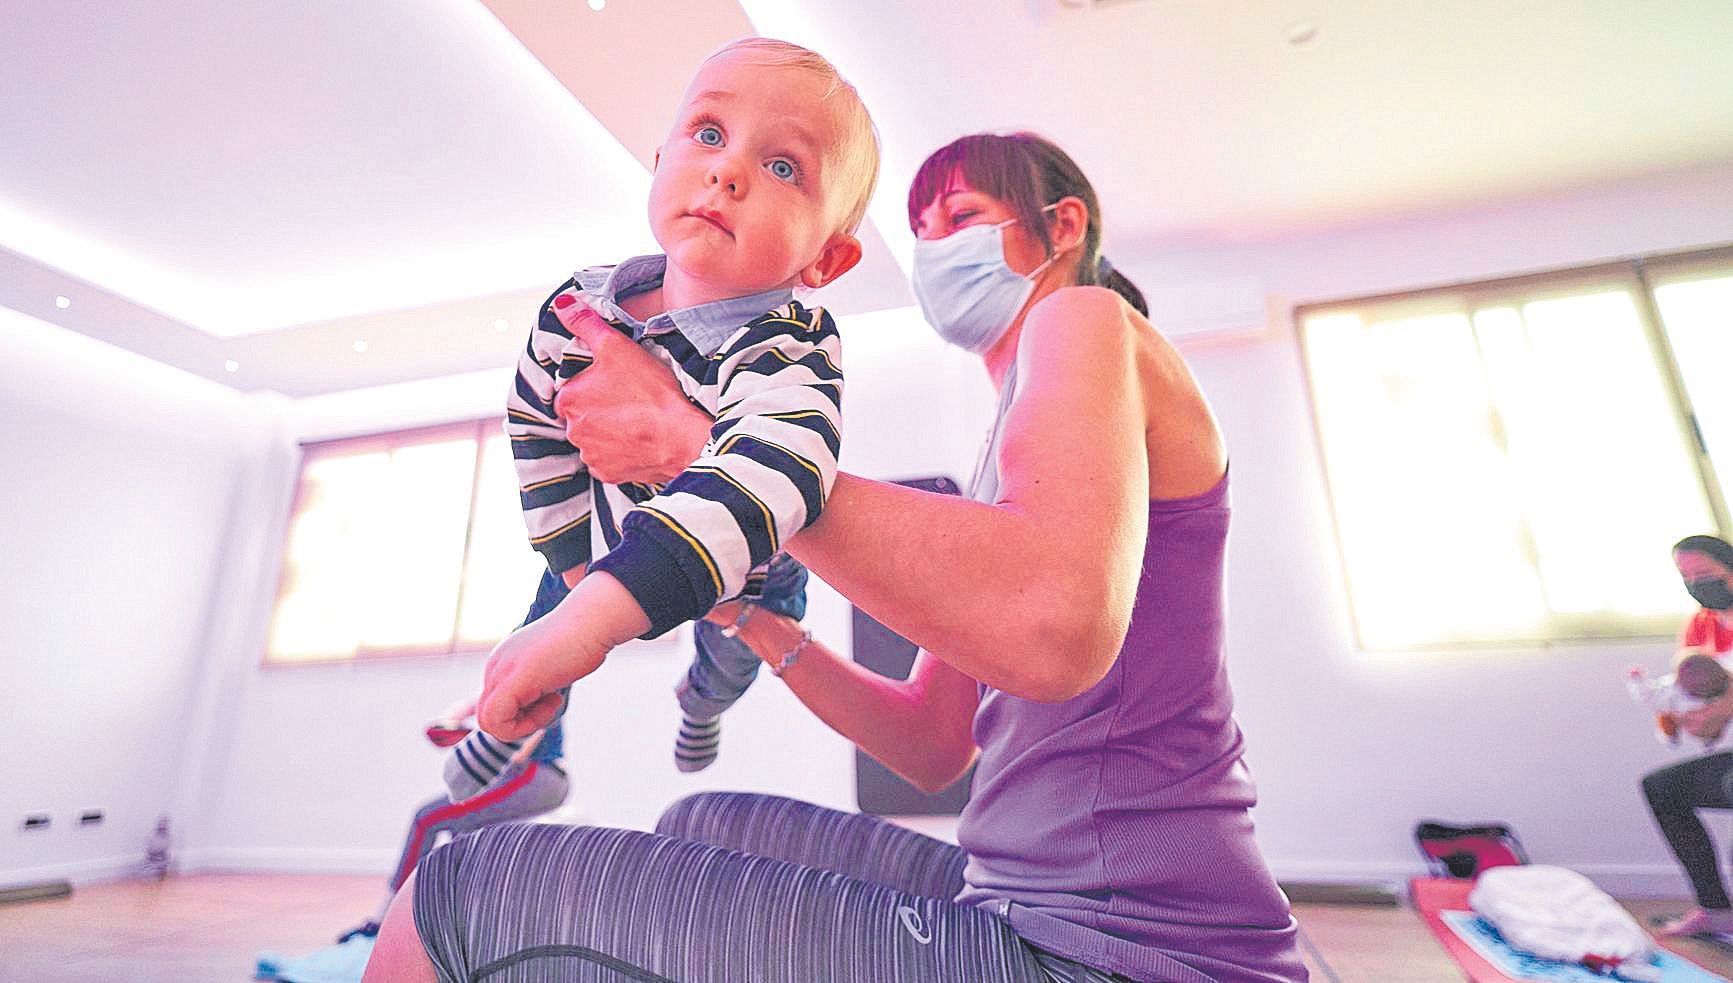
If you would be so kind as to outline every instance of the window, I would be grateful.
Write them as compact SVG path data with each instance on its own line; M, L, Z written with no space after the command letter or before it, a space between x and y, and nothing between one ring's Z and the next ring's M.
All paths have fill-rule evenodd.
M298 493L285 547L279 592L266 657L267 664L302 663L391 655L485 651L520 623L545 564L527 543L518 503L516 477L508 442L497 419L305 445Z
M1306 308L1298 313L1326 473L1357 633L1367 649L1671 635L1690 606L1667 555L1669 545L1686 535L1726 528L1725 509L1711 460L1733 460L1733 405L1724 376L1733 359L1733 258L1717 254L1708 261L1644 263Z

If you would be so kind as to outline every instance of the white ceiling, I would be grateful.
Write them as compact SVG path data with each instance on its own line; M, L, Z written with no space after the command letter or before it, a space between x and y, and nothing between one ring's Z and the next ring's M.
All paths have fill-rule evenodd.
M303 395L510 364L535 304L573 268L651 248L643 222L646 164L691 69L716 44L752 30L808 44L832 58L863 92L884 138L885 160L866 262L823 299L842 314L909 304L902 192L924 154L965 131L1013 127L1042 131L1072 151L1102 190L1110 248L1142 252L1285 236L1733 159L1733 2L1713 0L1636 4L1606 0L1215 0L610 0L600 13L575 0L303 0L297 3L8 0L0 4L0 303L237 387ZM1316 28L1309 44L1287 43L1300 24Z

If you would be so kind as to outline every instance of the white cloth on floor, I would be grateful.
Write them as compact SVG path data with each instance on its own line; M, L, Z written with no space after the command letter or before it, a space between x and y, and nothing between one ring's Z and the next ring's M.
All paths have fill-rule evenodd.
M1630 979L1646 979L1654 950L1652 940L1624 908L1582 874L1561 867L1541 865L1491 867L1480 875L1469 897L1470 906L1498 930L1513 947L1549 959L1578 964L1594 957L1615 967L1620 976Z

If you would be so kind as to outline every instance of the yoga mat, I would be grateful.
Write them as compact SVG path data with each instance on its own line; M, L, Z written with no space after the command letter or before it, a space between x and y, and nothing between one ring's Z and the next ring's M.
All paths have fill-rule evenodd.
M1607 983L1609 978L1581 966L1535 957L1512 947L1491 924L1471 911L1446 910L1440 913L1442 922L1507 978L1555 983ZM1657 949L1654 965L1661 969L1661 983L1728 983L1725 979L1700 968L1669 951Z
M1473 881L1444 878L1416 878L1410 883L1414 905L1435 937L1472 983L1514 983L1528 979L1550 983L1605 983L1612 979L1569 964L1539 960L1510 948L1490 925L1473 913L1467 901ZM1674 953L1657 948L1663 983L1729 983L1725 978L1705 971ZM1555 975L1523 975L1549 972Z
M289 957L274 953L261 953L258 958L255 979L280 983L358 983L374 946L374 937L357 935L344 943L316 951L304 957Z

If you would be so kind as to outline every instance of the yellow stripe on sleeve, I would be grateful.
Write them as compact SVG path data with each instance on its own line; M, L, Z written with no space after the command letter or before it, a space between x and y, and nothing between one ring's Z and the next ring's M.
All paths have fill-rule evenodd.
M590 513L585 515L551 532L540 537L532 537L530 541L532 545L540 545L549 542L585 523L590 521Z

